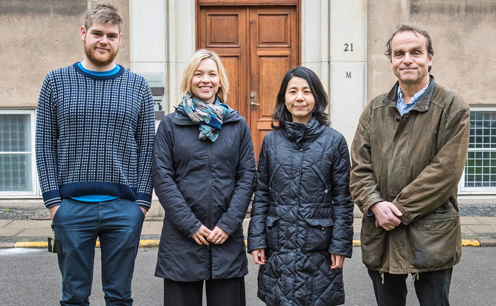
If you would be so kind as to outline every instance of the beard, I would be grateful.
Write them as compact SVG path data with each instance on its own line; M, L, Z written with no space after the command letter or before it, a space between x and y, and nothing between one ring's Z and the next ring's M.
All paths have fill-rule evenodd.
M90 62L96 66L105 66L109 65L113 62L116 57L118 52L117 50L113 50L110 46L108 47L109 51L107 55L102 55L97 53L94 47L90 47L86 45L86 41L84 41L84 50L87 57Z

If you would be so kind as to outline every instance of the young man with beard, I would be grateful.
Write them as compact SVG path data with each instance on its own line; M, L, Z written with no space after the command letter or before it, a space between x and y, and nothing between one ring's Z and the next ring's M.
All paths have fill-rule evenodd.
M50 72L43 83L38 104L36 136L36 155L40 184L45 204L51 213L56 240L60 240L61 249L58 255L59 266L62 276L62 296L61 305L89 305L92 281L96 238L100 240L102 267L102 282L106 305L132 305L131 284L143 221L151 202L152 183L151 178L151 161L154 133L154 119L152 95L146 80L114 63L122 37L121 29L123 21L116 9L108 5L96 5L87 12L84 25L79 32L84 43L85 59L70 66Z

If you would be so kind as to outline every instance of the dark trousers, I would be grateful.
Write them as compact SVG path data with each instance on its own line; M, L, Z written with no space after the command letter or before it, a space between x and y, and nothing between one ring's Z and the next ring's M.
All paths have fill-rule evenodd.
M202 301L203 283L206 282L206 294L207 306L244 306L246 305L244 277L239 278L212 280L189 282L180 282L164 279L164 306L202 306Z
M62 252L58 257L59 268L62 275L62 296L61 305L89 305L89 299L93 278L95 244L98 236L100 240L102 271L102 284L105 297L106 305L132 305L133 301L131 297L131 285L144 215L140 208L135 201L120 198L104 202L81 202L71 199L64 199L54 217L55 233L56 238L61 240Z
M452 268L438 271L420 273L414 282L415 290L417 297L421 306L449 306L449 291L452 273ZM378 306L402 306L406 305L406 298L407 294L406 279L409 274L395 274L383 273L384 282L380 272L368 269L369 276L372 280L377 303Z

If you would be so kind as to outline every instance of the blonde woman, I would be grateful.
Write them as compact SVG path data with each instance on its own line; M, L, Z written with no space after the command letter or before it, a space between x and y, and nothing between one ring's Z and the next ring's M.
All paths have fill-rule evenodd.
M165 215L155 275L164 279L164 305L185 306L202 305L202 289L205 282L207 304L211 306L220 305L245 305L245 294L244 277L248 271L242 227L242 222L252 195L255 164L251 135L245 119L225 104L229 86L225 70L219 57L214 51L198 50L185 68L181 89L183 99L174 112L163 118L157 131L153 157L153 179L155 191L165 211Z

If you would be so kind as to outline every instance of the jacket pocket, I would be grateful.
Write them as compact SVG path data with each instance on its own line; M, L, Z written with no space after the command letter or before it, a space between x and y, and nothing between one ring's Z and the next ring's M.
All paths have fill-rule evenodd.
M309 252L316 251L327 251L331 242L333 219L313 219L307 218L305 220L307 224L306 239L306 243L305 250Z
M456 224L456 218L449 218L451 219L437 220L424 220L420 219L412 222L412 226L415 231L422 232L427 235L435 235L442 234L448 231L453 228Z
M272 185L275 175L280 168L280 167L279 163L274 169L274 171L273 171L269 181L269 197L270 201L277 202L278 200L278 194L274 188L273 189Z
M332 197L330 190L331 191L324 177L318 167L314 164L311 167L314 171L322 183L324 191L323 198L322 202L328 202Z
M375 217L370 217L364 216L362 220L361 238L362 260L367 267L371 269L379 269L383 268L385 263L387 260L387 232L383 228L375 226Z
M266 236L267 244L268 248L274 250L278 249L279 245L279 229L278 222L280 218L281 217L267 216L266 225Z
M427 219L417 219L410 224L408 236L411 253L415 268L420 270L443 269L449 268L458 262L461 256L461 231L459 217L453 216L438 219L434 216L428 215Z

